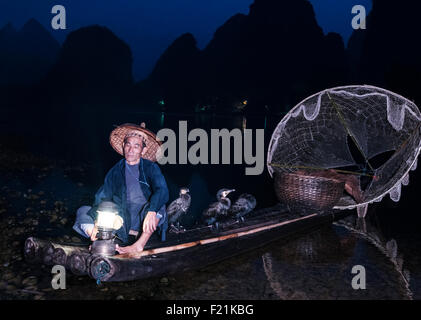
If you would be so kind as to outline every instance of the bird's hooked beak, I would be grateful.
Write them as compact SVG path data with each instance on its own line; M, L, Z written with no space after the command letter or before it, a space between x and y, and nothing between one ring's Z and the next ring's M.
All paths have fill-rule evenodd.
M180 195L183 194L185 194L189 192L189 189L188 188L184 188L180 190Z
M229 189L231 190L227 190L223 192L223 197L227 197L228 194L235 191L235 189Z

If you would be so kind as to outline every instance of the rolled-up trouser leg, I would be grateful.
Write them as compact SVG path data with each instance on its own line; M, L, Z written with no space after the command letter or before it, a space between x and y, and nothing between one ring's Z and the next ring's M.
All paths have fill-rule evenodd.
M73 229L78 233L84 237L89 238L89 237L85 232L83 228L83 225L87 225L91 224L94 225L94 221L91 216L87 215L88 211L92 208L89 206L82 206L77 210L76 215L76 220L74 226L73 224Z

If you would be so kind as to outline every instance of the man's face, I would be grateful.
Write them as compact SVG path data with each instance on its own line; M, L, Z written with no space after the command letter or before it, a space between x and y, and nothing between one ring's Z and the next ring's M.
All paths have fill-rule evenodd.
M127 138L126 141L123 146L125 159L126 159L129 164L134 164L138 163L141 157L142 149L143 149L142 140L141 138L136 136L132 136Z

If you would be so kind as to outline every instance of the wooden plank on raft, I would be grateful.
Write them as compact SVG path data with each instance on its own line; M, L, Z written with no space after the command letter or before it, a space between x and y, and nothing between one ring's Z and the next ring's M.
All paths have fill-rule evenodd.
M207 239L204 239L176 245L146 250L139 253L126 254L122 254L114 256L113 258L120 259L138 259L142 257L154 254L158 254L168 252L176 251L188 248L199 245L204 245L215 242L223 241L228 239L240 237L279 227L288 224L303 220L309 219L319 214L315 213L310 215L298 218L277 223L259 227L248 230L220 236L215 237Z
M115 256L99 258L91 264L91 274L96 280L94 272L101 264L108 265L110 270L107 274L103 275L101 281L127 281L178 273L207 266L232 257L245 252L264 246L273 241L283 239L287 239L295 235L312 230L318 226L330 223L343 213L332 215L333 211L312 217L306 217L287 220L289 221L296 220L293 222L282 221L282 225L259 232L245 234L241 237L232 237L228 238L223 241L217 241L203 245L194 245L184 250L178 250L166 252L162 254L153 254L145 256L141 258L122 259L120 258L116 259Z
M247 230L261 226L277 223L281 221L286 221L297 217L297 214L291 214L286 209L279 205L273 206L275 207L261 209L250 213L245 221L235 221L231 219L227 219L228 222L221 222L219 228L215 229L211 226L204 226L191 229L177 233L173 233L169 232L165 244L167 246L171 246L184 243L197 241L203 239L211 238L217 235L219 236L229 234L240 231ZM147 250L158 248L162 246L162 242L157 238L151 238L145 248Z
M99 275L102 281L127 281L176 273L206 266L267 244L277 239L286 239L316 227L344 217L350 214L349 210L333 210L315 213L311 215L302 217L299 213L286 211L284 207L280 205L263 209L251 213L244 222L231 219L222 220L218 229L207 226L201 226L179 233L169 233L165 245L157 238L150 242L143 252L133 255L128 254L105 257L89 254L87 246L80 245L60 244L33 238L28 238L25 254L29 258L33 257L38 259L44 257L44 248L52 248L54 253L61 253L52 255L51 264L55 260L62 259L73 273L82 275L87 274L96 279ZM97 270L109 270L104 274L99 274ZM41 263L45 263L45 259L41 259Z

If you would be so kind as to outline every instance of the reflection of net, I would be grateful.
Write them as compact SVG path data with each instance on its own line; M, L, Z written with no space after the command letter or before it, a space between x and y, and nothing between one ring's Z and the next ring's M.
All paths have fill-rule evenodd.
M355 221L353 217L348 217L332 224L343 227L371 243L390 259L395 269L399 274L404 285L405 292L408 298L412 300L413 298L413 294L410 287L410 271L403 268L404 264L403 254L398 253L398 246L396 240L392 239L386 242L386 240L378 228L370 223L370 220L362 219ZM369 228L367 233L367 224Z
M273 175L274 170L285 172L294 172L300 167L319 169L331 168L352 171L360 177L364 176L371 177L364 188L365 202L358 204L349 197L343 196L335 208L341 209L359 207L365 211L367 203L380 200L388 192L394 201L399 201L401 184L408 184L408 173L410 169L415 170L417 157L421 146L420 127L421 115L416 105L410 101L389 91L371 86L347 86L325 90L305 99L290 111L277 126L271 138L267 157L269 174ZM378 166L374 165L374 160L389 152L389 158ZM351 152L350 142L354 144L354 149L358 151L360 157L355 157L355 152ZM375 175L378 179L372 179Z

